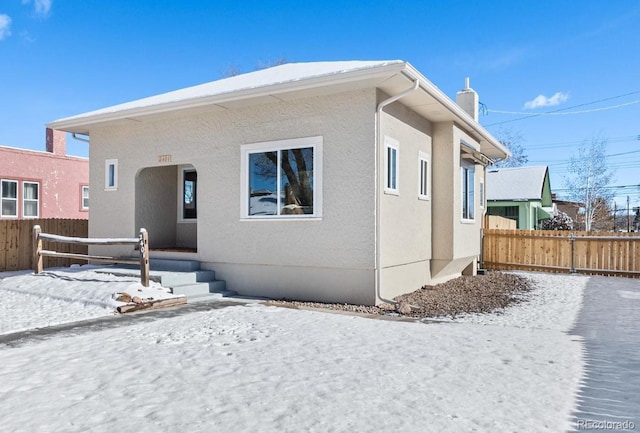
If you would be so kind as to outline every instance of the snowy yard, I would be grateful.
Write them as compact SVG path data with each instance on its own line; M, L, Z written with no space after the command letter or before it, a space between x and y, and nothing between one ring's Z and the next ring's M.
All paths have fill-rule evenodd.
M581 343L566 334L575 320L588 277L526 273L537 285L528 302L511 307L503 315L480 315L436 323L419 323L370 319L349 315L269 307L258 303L207 310L85 332L61 332L37 340L27 339L0 346L0 416L4 432L289 432L312 431L321 432L392 431L415 432L460 432L565 431L571 427L569 422L582 372ZM131 290L136 280L114 278L108 283L92 271L78 270L68 274L59 270L45 278L25 273L0 275L0 334L58 323L112 314L114 291Z

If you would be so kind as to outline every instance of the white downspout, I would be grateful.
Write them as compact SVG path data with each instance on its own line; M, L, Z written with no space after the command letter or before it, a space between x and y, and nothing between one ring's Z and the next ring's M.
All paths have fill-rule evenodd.
M378 299L395 306L398 302L382 298L380 290L381 271L380 223L381 219L380 210L380 204L381 200L380 193L383 189L381 183L383 176L380 176L381 154L379 150L382 146L381 134L380 129L381 114L384 107L400 99L419 88L419 81L417 78L410 88L379 103L377 108L375 122L375 150L374 154L375 164L374 176L375 180L375 261L374 265L375 267L375 282L376 298L375 303Z

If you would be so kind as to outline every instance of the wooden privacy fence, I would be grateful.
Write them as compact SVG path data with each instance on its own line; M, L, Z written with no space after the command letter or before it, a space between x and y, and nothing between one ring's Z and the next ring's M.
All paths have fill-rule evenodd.
M42 219L14 220L0 219L0 272L31 269L33 253L32 248L32 231L34 225L40 225L43 232L60 234L65 236L80 237L87 237L88 231L88 221L77 219ZM73 264L84 262L75 259L56 257L45 257L44 267L67 267ZM80 254L87 254L87 245L69 245L67 251ZM57 244L53 243L53 249L58 249Z
M139 264L141 271L141 282L145 287L149 287L149 260L148 233L144 228L140 228L139 238L86 238L70 237L41 232L40 226L36 225L33 228L33 269L36 274L43 272L43 257L45 256L69 258L90 261L95 261L130 264ZM65 243L87 245L138 245L140 255L139 260L126 258L62 252L43 249L43 240Z
M483 234L483 243L482 266L487 269L511 269L594 274L640 278L640 233L604 233L557 231L484 229Z

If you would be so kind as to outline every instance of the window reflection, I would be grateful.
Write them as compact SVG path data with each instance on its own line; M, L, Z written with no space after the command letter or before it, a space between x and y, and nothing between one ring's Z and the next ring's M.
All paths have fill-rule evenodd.
M314 151L313 147L284 149L267 152L257 152L249 154L249 215L310 215L314 214L313 191L313 169Z

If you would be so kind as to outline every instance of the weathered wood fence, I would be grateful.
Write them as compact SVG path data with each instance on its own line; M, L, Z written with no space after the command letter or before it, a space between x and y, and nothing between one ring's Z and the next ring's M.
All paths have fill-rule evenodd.
M508 270L512 269L567 273L580 273L640 278L640 233L610 233L555 231L484 229L483 234L482 266L487 269Z
M140 229L139 238L88 238L70 237L47 233L42 233L40 225L34 225L32 238L33 262L33 269L36 274L43 272L43 259L45 256L66 258L90 261L130 264L139 264L141 272L141 282L143 286L149 287L149 261L148 232L143 228ZM43 240L69 244L92 245L137 245L139 252L139 259L134 259L119 257L91 255L56 251L43 249Z
M47 233L56 233L64 236L83 237L88 236L88 221L77 219L40 219L18 220L4 220L0 221L0 272L31 269L33 253L32 246L32 234L33 226L38 225ZM72 264L85 263L80 260L70 258L54 257L45 257L43 267L67 267ZM75 244L68 245L66 251L79 254L87 254L88 250L86 245ZM60 245L52 242L51 249L59 249Z

